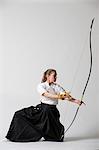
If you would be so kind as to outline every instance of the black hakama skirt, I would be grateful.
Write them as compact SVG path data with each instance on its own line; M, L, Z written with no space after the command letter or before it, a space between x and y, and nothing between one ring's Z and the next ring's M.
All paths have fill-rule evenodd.
M58 110L56 106L54 105L50 105L42 103L34 107L35 106L29 106L31 107L24 108L18 111L16 111L11 122L10 127L6 136L6 138L10 140L10 141L17 142L30 142L39 141L42 137L47 141L63 141L64 135L64 127L60 122L60 115Z

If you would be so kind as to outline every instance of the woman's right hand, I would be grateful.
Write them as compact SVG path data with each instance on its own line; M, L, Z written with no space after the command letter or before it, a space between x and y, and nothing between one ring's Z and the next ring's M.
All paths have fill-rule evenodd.
M62 92L58 94L58 98L63 100L67 98L70 99L72 99L71 95L68 95L70 94L66 92Z

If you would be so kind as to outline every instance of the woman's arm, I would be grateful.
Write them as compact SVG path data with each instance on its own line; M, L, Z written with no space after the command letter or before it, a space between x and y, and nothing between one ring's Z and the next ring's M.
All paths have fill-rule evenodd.
M54 94L47 92L45 92L41 95L47 97L47 98L51 98L56 100L60 99L63 100L67 100L71 102L76 103L76 104L81 105L81 103L85 104L85 103L80 101L80 100L75 99L70 95L67 94L69 93L63 94L64 93L58 94Z
M65 96L64 98L63 96L63 101L64 99L77 104L80 105L83 103L85 106L85 103L84 102L74 98L70 95L70 92L66 92L66 91L60 94L61 95Z
M59 94L54 94L47 92L45 92L41 95L43 96L54 99L58 99L56 100L60 99L63 100L67 97L65 95Z
M48 92L46 92L41 95L44 96L48 98L57 99L58 99L58 95L56 94L52 94Z
M83 104L86 105L84 102L77 99L72 98L70 101L79 105Z

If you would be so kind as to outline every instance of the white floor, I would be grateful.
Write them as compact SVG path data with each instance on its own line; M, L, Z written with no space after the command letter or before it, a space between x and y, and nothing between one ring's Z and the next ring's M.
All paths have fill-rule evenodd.
M43 141L35 142L23 143L19 143L11 142L5 139L1 139L0 142L0 150L99 150L99 139L95 138L79 138L81 137L77 138L77 137L75 138L65 138L64 142L49 142L45 141L47 142Z

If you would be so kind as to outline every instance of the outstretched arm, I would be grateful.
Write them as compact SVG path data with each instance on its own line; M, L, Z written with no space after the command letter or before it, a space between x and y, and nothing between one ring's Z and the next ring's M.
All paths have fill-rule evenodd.
M56 100L60 99L63 100L68 97L64 94L59 93L61 94L54 94L47 92L45 92L41 95L43 96L54 99L58 99Z
M65 92L67 91L63 92L60 94L66 97L62 100L68 100L69 101L77 104L80 105L83 103L85 106L85 103L84 102L74 98L70 95L70 92Z

